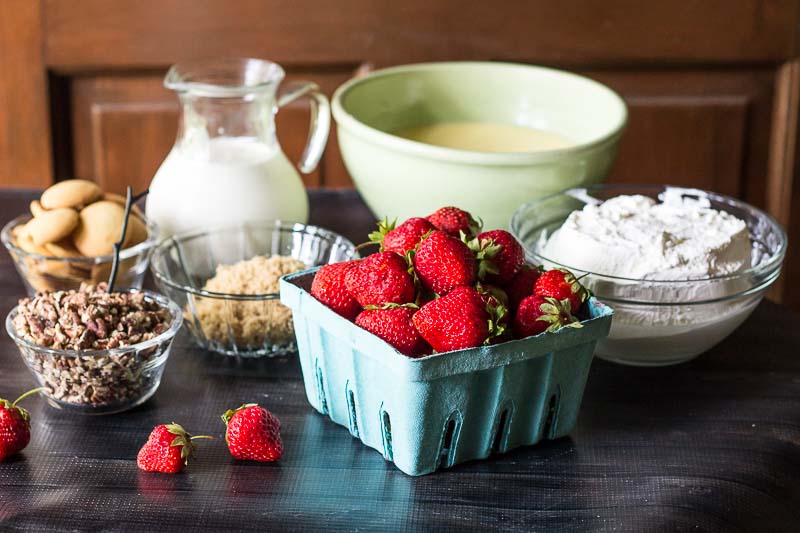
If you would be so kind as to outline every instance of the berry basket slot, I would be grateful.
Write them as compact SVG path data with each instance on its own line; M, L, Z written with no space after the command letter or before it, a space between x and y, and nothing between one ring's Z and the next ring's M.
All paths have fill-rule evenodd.
M596 342L608 334L613 310L592 298L588 304L589 316L581 328L568 328L502 344L461 350L414 359L404 356L382 340L338 315L312 297L309 292L315 268L281 278L281 301L292 309L299 354L307 397L313 407L350 431L352 435L379 452L402 471L413 476L431 473L438 469L566 435L574 428Z

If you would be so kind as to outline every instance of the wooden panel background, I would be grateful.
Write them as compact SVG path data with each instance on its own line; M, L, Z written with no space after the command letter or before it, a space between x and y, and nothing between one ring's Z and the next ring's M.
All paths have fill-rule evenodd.
M108 0L2 0L0 10L0 185L42 186L73 175L95 179L108 189L120 191L127 184L144 187L173 143L178 108L175 96L160 85L165 69L176 60L212 56L263 56L285 65L289 79L312 79L328 94L356 72L408 62L461 59L521 61L566 68L591 76L619 91L630 105L630 121L611 181L687 184L738 196L770 210L788 229L793 239L800 231L796 157L800 69L797 62L800 0L689 0L682 2L623 0L514 0L501 3L442 0L408 0L404 2L280 0L115 0L111 9ZM278 114L279 137L290 158L298 159L307 135L308 111L299 101ZM319 170L303 178L308 187L348 187L352 185L338 154L334 131ZM790 251L785 279L800 274L800 256ZM786 299L800 309L800 293L786 283Z
M640 83L645 74L620 71L583 72L612 86L625 96L631 111L631 118L618 161L611 176L612 181L669 183L706 188L737 196L744 192L748 181L764 183L769 123L760 117L770 118L773 79L769 72L701 73L681 70L646 74L647 84ZM96 179L107 188L121 191L128 182L140 187L147 184L172 144L177 124L178 107L174 95L161 86L162 74L144 74L137 76L78 76L72 80L72 98L75 175ZM308 111L301 101L278 113L279 138L290 157L297 159L304 145L308 126ZM334 133L320 169L304 179L308 187L352 186L338 154ZM329 94L354 71L349 69L341 72L291 74L289 79L313 78ZM763 202L763 196L755 196L763 187L753 187L754 201ZM750 109L755 110L755 119L750 121Z
M0 5L0 186L44 186L52 181L50 138L46 77L42 48L43 42L40 2L28 0L4 0Z
M185 56L250 55L299 64L314 65L370 60L377 65L441 59L504 59L578 65L594 64L741 63L781 60L794 54L797 6L794 0L685 0L681 2L625 0L516 0L501 2L446 0L406 0L402 2L286 0L116 0L111 10L107 0L45 0L47 63L59 69L159 66Z

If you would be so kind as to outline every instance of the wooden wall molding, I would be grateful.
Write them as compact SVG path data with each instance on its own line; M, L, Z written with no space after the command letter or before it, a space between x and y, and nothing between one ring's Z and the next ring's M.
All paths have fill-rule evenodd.
M770 291L771 298L782 302L789 279L797 280L800 275L800 251L796 249L800 244L800 165L796 154L800 143L797 132L800 127L800 58L785 63L778 69L776 77L776 91L772 119L773 123L767 181L767 210L786 229L790 243L794 240L794 245L789 246L783 274ZM788 297L794 307L800 306L800 291L792 289Z
M342 0L331 2L308 0L114 0L112 9L108 0L45 0L47 41L45 46L47 63L59 71L160 66L185 56L253 55L298 64L357 62L369 58L377 67L390 63L456 59L485 59L527 61L564 65L630 65L777 63L793 55L795 27L796 0L735 0L671 1L605 0L600 2L581 0L530 0L516 1L406 0L402 1Z
M41 187L53 182L49 106L47 87L47 75L43 54L42 15L40 0L3 0L0 4L0 87L0 181L4 186Z
M775 97L772 119L773 123L768 170L767 193L767 210L786 228L790 222L791 198L796 166L796 148L798 129L798 117L800 109L800 60L796 59L783 64L777 71Z

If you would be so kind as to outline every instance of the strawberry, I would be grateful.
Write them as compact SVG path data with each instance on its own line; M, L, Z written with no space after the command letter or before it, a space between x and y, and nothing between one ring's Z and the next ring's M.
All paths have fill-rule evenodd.
M280 434L280 422L271 412L257 404L245 404L234 410L228 410L221 416L227 427L226 434L226 441L231 454L236 459L250 460L262 462L274 462L281 458L283 451L283 446Z
M470 237L475 235L481 231L481 224L473 218L471 214L463 210L456 207L449 206L443 207L425 218L438 229L445 232L454 237L460 237L461 232Z
M360 260L354 260L346 262L324 265L315 274L311 288L311 295L338 314L352 321L360 311L361 307L356 300L346 289L345 278L349 270L359 264Z
M411 250L414 250L419 243L426 234L436 229L430 222L423 218L415 217L407 220L395 228L393 223L389 223L388 219L378 223L378 231L369 234L370 242L376 242L381 244L381 251L386 251L395 252L402 255Z
M44 389L38 388L27 392L22 395L13 402L0 398L0 462L1 462L23 450L28 444L30 440L30 415L28 411L17 405L23 399Z
M367 308L356 317L355 323L359 326L382 339L406 356L417 357L430 353L430 348L413 325L412 318L417 311L417 306L399 306L391 304L384 307L376 308Z
M490 283L501 284L508 283L517 273L525 262L524 250L515 237L505 230L491 230L480 234L474 239L468 243L472 251L476 253L476 257L480 260L478 275L479 279L484 280Z
M573 315L578 313L583 303L589 296L588 291L579 283L571 272L563 269L554 269L543 273L536 281L534 287L534 295L545 297L550 297L560 301L566 299L570 301L570 311Z
M364 259L356 266L349 270L345 277L345 283L347 290L357 301L361 306L378 305L389 303L403 304L413 302L415 297L415 289L413 277L409 273L409 266L405 258L393 252L379 252Z
M545 331L556 331L563 327L574 327L579 328L583 326L571 315L569 300L558 301L554 298L532 295L523 299L515 315L513 330L516 338L523 338L541 333Z
M517 274L503 287L509 299L509 306L513 309L518 308L519 304L525 297L533 295L534 285L536 281L541 275L539 268L531 265L525 264L521 268Z
M467 245L457 238L453 237L442 231L435 231L422 241L413 257L413 261L417 276L424 287L438 294L444 294L456 287L472 285L475 281L475 258Z
M189 458L194 454L195 446L192 441L198 439L211 439L211 436L190 436L181 425L174 423L156 426L152 431L147 441L140 450L137 457L137 464L140 469L147 472L159 472L173 474L180 472L188 462Z
M483 297L472 287L460 286L441 297L429 302L413 315L412 322L423 338L438 352L445 352L479 346L488 343L501 332L489 311Z

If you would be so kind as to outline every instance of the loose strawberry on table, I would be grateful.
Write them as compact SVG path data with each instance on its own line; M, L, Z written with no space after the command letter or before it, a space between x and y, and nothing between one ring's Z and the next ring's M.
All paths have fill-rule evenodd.
M555 269L544 272L536 281L534 287L534 294L538 296L555 298L560 301L565 299L569 300L570 306L569 311L574 315L578 314L584 301L588 299L589 295L588 291L579 283L571 272L563 269Z
M157 472L173 474L180 472L188 464L189 458L193 456L196 447L193 441L199 439L211 439L211 436L192 436L187 433L182 426L174 423L156 426L152 431L147 441L140 450L137 456L137 467L147 472Z
M556 331L564 326L581 327L581 325L570 312L569 300L560 301L553 298L534 295L524 298L521 302L514 318L514 337L523 338L541 333L545 331Z
M370 305L382 305L386 303L404 304L414 302L416 290L412 276L408 272L409 266L405 258L393 252L380 252L369 256L348 271L345 277L345 285L347 290L357 301L362 307Z
M278 460L282 457L283 445L280 433L280 422L271 412L257 404L245 404L234 410L228 410L222 415L222 419L226 426L226 442L232 456L237 459L264 462L273 462Z
M402 353L410 357L418 357L430 353L431 349L413 325L412 318L417 311L417 307L398 306L394 305L383 308L366 309L356 316L355 324L372 333L385 341Z
M476 265L474 256L466 244L442 231L435 231L422 241L414 255L413 262L415 270L420 281L425 288L441 295L445 294L456 287L473 285L476 280Z
M18 405L19 402L31 395L44 389L38 388L29 391L23 394L13 402L0 398L0 462L15 455L21 451L29 444L30 438L30 415L28 411Z
M316 273L311 286L311 295L340 315L352 321L361 310L359 303L346 289L345 278L349 270L358 264L361 260L354 260L345 262L326 265L322 266Z
M454 237L459 237L462 232L467 236L471 237L477 234L481 231L481 224L473 218L470 213L459 208L451 206L447 206L439 209L425 218L438 229L445 232Z

